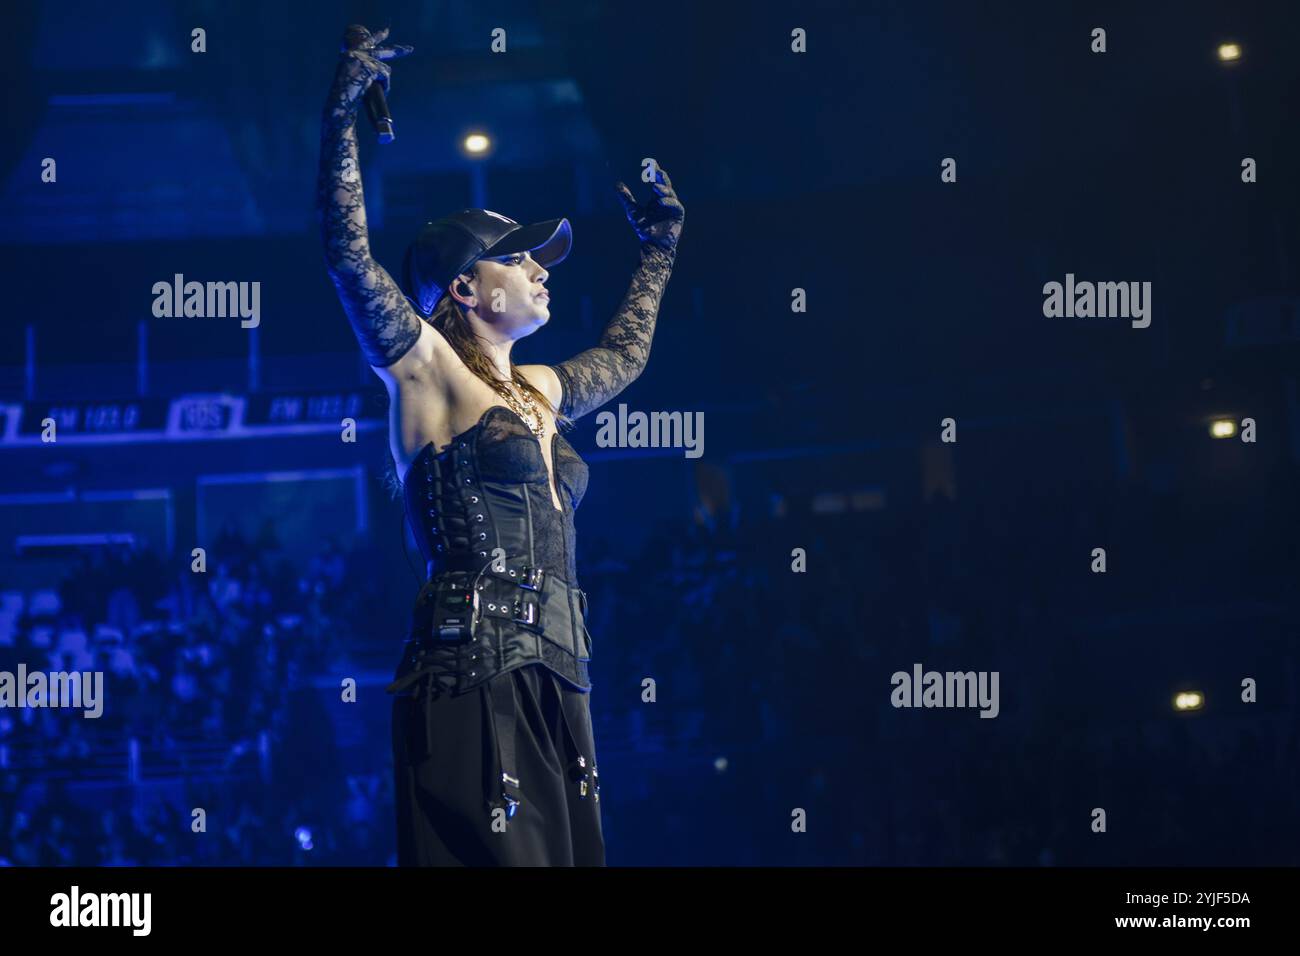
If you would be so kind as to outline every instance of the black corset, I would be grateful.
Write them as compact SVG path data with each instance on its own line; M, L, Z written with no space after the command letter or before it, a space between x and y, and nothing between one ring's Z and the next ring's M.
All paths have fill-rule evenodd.
M475 425L458 435L438 454L430 442L413 461L404 479L406 516L427 564L429 583L463 583L467 567L473 573L501 557L510 569L541 568L546 578L544 626L531 632L499 618L483 622L475 641L458 649L439 647L424 658L440 664L445 685L460 692L499 672L534 661L547 665L574 685L588 690L585 662L591 647L585 624L585 597L577 586L573 516L587 489L588 467L564 437L553 432L550 440L562 510L555 508L542 446L518 415L503 404L490 406ZM417 608L411 636L414 643L428 643L427 616Z
M577 585L573 516L587 489L588 467L564 437L553 432L551 439L561 510L554 508L542 446L518 415L503 405L491 405L473 427L454 437L442 452L435 454L432 442L415 458L404 480L407 519L432 575L444 567L448 556L489 559L498 547Z

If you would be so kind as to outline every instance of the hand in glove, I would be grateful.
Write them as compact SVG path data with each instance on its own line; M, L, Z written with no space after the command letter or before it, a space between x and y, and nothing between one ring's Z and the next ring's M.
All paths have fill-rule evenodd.
M331 96L332 100L349 108L354 107L372 82L378 82L386 93L390 89L391 67L385 61L402 57L412 52L413 47L404 44L382 45L389 32L387 27L373 34L361 25L351 25L346 30L342 45L342 54Z
M684 223L685 209L675 192L667 172L661 167L655 167L656 180L650 183L654 195L644 203L638 203L626 184L620 181L614 186L630 222L642 243L649 242L668 252L675 251Z

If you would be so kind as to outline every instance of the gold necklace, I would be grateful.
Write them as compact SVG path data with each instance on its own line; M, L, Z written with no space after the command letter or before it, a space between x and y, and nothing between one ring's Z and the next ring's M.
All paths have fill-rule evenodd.
M516 397L511 390L503 386L500 391L507 404L525 423L536 438L540 441L545 431L545 421L532 395L522 387L522 384L517 377L513 382L519 386L520 397Z

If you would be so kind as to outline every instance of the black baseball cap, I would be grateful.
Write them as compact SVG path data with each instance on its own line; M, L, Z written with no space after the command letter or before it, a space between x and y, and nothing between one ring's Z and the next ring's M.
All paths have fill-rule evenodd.
M524 225L496 212L484 209L464 209L426 224L406 252L403 264L403 291L416 309L427 317L432 313L439 299L456 276L467 271L479 258L491 258L529 251L534 260L547 268L567 258L572 242L571 224L564 218Z

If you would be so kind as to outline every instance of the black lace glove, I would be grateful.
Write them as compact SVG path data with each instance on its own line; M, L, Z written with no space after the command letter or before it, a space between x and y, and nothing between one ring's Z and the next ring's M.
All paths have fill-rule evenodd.
M638 203L626 184L620 181L614 186L629 219L641 242L650 243L667 252L674 253L684 224L685 209L675 192L665 169L655 166L656 180L650 183L654 195L643 203Z
M673 267L685 212L666 173L657 168L658 178L652 185L655 195L644 204L638 204L624 183L619 182L616 187L631 223L641 241L640 261L621 306L605 327L598 345L554 366L562 387L561 412L573 420L587 414L618 395L642 373L648 361L661 300Z
M391 69L386 61L409 54L413 48L405 45L380 46L389 33L387 29L372 34L362 26L349 26L322 117L321 151L317 185L317 208L321 226L326 264L366 359L374 367L388 367L406 353L417 340L422 326L397 285L371 255L359 163L355 122L359 102L372 81L388 88Z
M363 94L372 82L379 84L387 94L391 83L391 68L386 61L402 57L412 52L413 47L403 44L381 45L388 35L388 27L372 35L363 25L351 25L346 30L343 38L339 63L326 105L326 116L331 117L336 124L352 123Z

